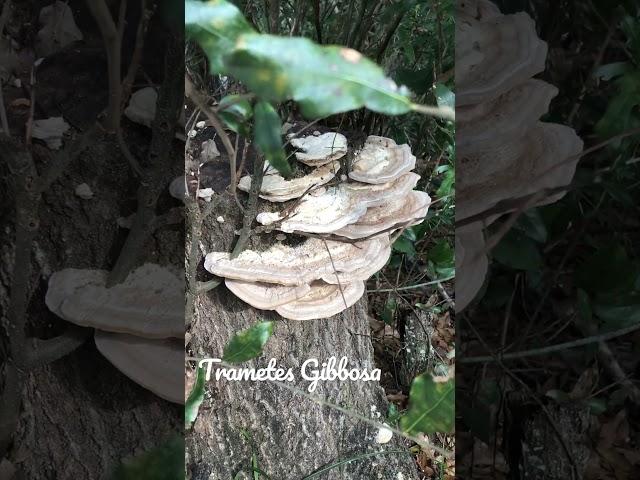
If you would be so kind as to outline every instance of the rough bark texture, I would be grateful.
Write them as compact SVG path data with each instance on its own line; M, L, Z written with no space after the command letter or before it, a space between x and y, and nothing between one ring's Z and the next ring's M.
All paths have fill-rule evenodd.
M160 399L131 381L110 364L98 351L91 337L80 349L56 362L30 371L22 389L22 412L10 458L26 479L106 478L113 469L123 458L137 455L166 441L171 434L182 430L183 408ZM41 226L34 248L34 293L31 299L28 334L38 338L49 338L66 329L68 324L48 311L44 303L47 279L51 273L65 267L88 268L108 268L128 232L118 227L116 218L129 215L135 206L135 181L114 144L103 143L90 149L70 166L68 173L46 193L40 210ZM174 226L157 231L140 260L166 263L182 253L182 227ZM3 284L10 285L12 234L8 229L2 243L5 254L2 271ZM91 201L83 200L73 194L75 186L83 181L89 183L97 196Z
M298 480L322 467L344 459L377 451L402 449L402 440L396 439L385 445L375 443L377 428L267 382L233 382L212 380L208 383L206 399L187 441L187 468L192 480L244 478L249 479L252 456L256 455L259 468L275 480ZM273 357L281 368L293 368L296 380L289 385L306 390L309 383L300 377L300 367L306 359L315 358L322 362L332 357L348 357L351 366L370 370L375 367L364 300L343 313L330 319L305 322L288 321L268 312L258 312L236 298L223 285L197 298L189 352L195 356L220 358L225 345L234 334L253 325L260 320L271 319L278 320L275 333L268 343L261 357L242 366L261 368ZM387 405L383 389L375 382L321 382L314 394L370 418L384 421ZM415 467L409 454L395 453L361 459L323 474L322 479L415 479ZM234 226L240 225L240 218L234 217L232 200L225 198L213 216L224 215L225 224L205 220L202 237L205 250L230 249ZM244 476L234 477L244 470Z

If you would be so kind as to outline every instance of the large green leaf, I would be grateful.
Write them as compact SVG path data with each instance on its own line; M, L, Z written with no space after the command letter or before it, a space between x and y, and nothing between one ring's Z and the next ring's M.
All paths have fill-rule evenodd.
M198 368L196 372L196 379L192 389L185 403L185 429L189 429L195 420L198 414L199 408L204 399L205 393L205 368Z
M401 425L403 430L410 434L444 432L452 432L455 425L455 383L453 378L434 377L426 373L415 378L412 384L410 392L409 409L406 415L401 418Z
M493 257L500 263L508 267L519 270L536 271L542 266L542 257L538 245L530 238L526 236L521 232L516 230L512 230L505 235L492 252Z
M388 114L402 114L411 110L412 104L405 90L400 88L384 74L380 67L354 50L336 46L320 46L305 38L285 37L247 33L239 38L233 51L226 55L224 60L228 73L244 83L259 96L274 101L294 100L299 103L303 114L308 118L322 117L364 107L377 112Z
M272 166L277 169L280 174L286 177L291 174L291 169L286 157L282 140L282 129L280 117L273 107L267 101L261 101L256 104L254 108L254 139L255 143Z
M608 298L597 299L593 306L593 314L602 322L601 331L606 331L615 330L631 326L640 323L640 292L634 292Z
M210 60L212 72L232 75L260 97L271 101L278 102L292 99L299 102L303 115L309 118L326 116L364 107L380 113L399 114L409 112L414 107L405 88L400 88L386 76L380 67L354 50L337 46L321 46L305 38L297 37L282 37L257 33L244 18L238 8L226 0L212 0L205 2L185 0L185 22L187 33L200 44Z
M224 73L223 55L233 49L238 38L241 34L255 32L236 6L225 0L210 0L206 2L195 0L185 0L185 28L188 34L197 41L206 52L211 64L211 71L218 73Z
M250 328L239 333L234 336L224 349L223 360L229 363L240 363L254 358L260 355L264 346L273 333L274 326L274 322L266 321L257 324Z
M152 450L138 457L123 462L116 470L110 478L110 480L182 480L185 478L184 465L184 456L185 444L183 436L176 436L163 445Z

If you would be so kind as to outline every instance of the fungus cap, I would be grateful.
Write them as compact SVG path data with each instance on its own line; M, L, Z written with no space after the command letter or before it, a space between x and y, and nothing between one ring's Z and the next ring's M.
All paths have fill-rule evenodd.
M338 285L332 285L321 282L314 282L311 286L310 292L302 298L280 306L276 308L277 313L285 318L293 320L310 320L328 318L339 313L352 306L361 298L365 290L365 285L363 281L356 281L356 282Z
M292 138L290 142L292 146L301 150L301 152L296 152L296 157L298 161L310 166L319 166L341 158L347 153L347 140L345 136L339 133L330 132L317 136L309 136L301 138Z
M382 205L391 199L403 197L414 187L420 177L410 171L389 183L372 185L368 184L342 183L335 187L328 187L326 191L315 196L310 195L305 197L289 212L285 210L280 212L263 212L257 215L257 221L264 225L276 224L277 229L286 232L331 233L356 222L366 213L367 208Z
M260 197L271 202L282 202L301 197L306 192L313 187L323 185L332 180L337 172L340 168L340 162L333 161L325 165L319 167L303 177L287 180L276 172L264 175L260 195ZM239 189L246 192L250 192L251 182L251 176L245 176L240 179L238 186Z
M281 285L304 285L337 271L349 273L365 267L376 260L381 253L385 252L388 245L388 239L375 238L355 243L309 238L299 245L294 247L280 244L275 244L265 251L261 252L246 250L232 260L228 252L213 252L206 255L204 264L205 270L222 277L253 282L275 283Z
M458 108L456 122L456 147L460 151L485 148L489 146L522 137L527 131L538 123L540 117L547 112L551 101L557 94L558 90L555 86L539 80L531 79L517 86L495 99L484 103Z
M287 286L275 284L237 280L227 278L224 283L232 293L245 302L258 309L265 310L272 310L281 305L303 298L312 289L308 284L301 285Z
M456 81L458 89L456 97L456 106L458 107L492 100L544 70L547 51L547 44L538 38L533 20L525 13L495 16L482 21L467 17L456 23Z
M366 141L362 150L358 153L354 159L351 172L349 172L349 177L357 181L375 184L384 184L395 180L399 177L415 168L416 157L412 155L410 147L406 144L398 146L392 139L376 136L369 136Z
M125 281L110 288L105 287L108 272L101 270L65 269L54 273L49 280L49 287L46 294L45 301L50 310L66 320L79 325L106 331L125 333L150 338L165 338L169 337L182 338L184 334L184 282L167 268L154 264L145 264L129 274Z
M181 340L157 340L139 337L127 334L96 331L95 336L96 347L115 367L136 383L164 399L174 403L184 404L184 347Z
M477 230L464 233L456 231L456 257L455 261L456 265L457 279L455 285L455 298L456 312L462 311L473 300L484 283L485 278L488 270L488 260L487 256L484 252L485 246L485 240L482 230Z
M411 191L408 195L394 199L380 206L367 209L366 213L362 216L354 223L346 226L334 232L337 235L353 239L363 238L368 237L380 232L385 232L390 233L394 227L411 226L421 222L426 215L429 207L431 203L431 199L427 193L419 191Z
M562 125L538 122L524 137L478 152L465 151L459 152L458 156L461 166L458 170L456 216L457 221L487 210L502 200L521 197L547 189L551 189L568 185L573 177L578 159L578 154L582 151L583 143L573 129ZM544 199L544 203L557 200L558 195Z

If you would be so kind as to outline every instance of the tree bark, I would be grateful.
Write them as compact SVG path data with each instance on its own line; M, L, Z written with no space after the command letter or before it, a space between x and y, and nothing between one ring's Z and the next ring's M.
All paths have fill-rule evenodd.
M275 479L299 480L320 468L341 460L366 454L403 448L403 440L394 437L391 443L380 445L375 442L377 428L282 388L271 382L251 382L217 381L213 377L207 385L206 399L187 439L187 470L193 480L248 478L254 454L259 469ZM276 329L260 357L240 366L262 368L273 358L279 367L292 369L296 379L288 384L306 391L309 383L300 377L300 368L305 359L316 358L322 363L332 357L348 357L351 367L371 369L375 368L368 324L365 299L339 315L327 319L304 322L285 320L271 312L257 311L233 296L223 285L198 297L195 302L195 312L188 353L199 358L221 358L224 347L233 335L263 320L277 320ZM314 394L366 417L384 422L388 406L383 390L377 382L328 381L320 383ZM408 452L363 458L324 473L322 478L329 480L347 478L356 480L414 478L416 469ZM242 224L230 195L226 195L214 216L221 215L226 219L223 224L206 219L200 239L208 250L231 249L233 230ZM234 477L243 470L246 476Z

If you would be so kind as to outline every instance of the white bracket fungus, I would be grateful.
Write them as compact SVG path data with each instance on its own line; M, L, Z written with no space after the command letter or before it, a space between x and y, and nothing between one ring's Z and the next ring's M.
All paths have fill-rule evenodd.
M382 253L387 251L389 240L378 237L356 243L310 238L295 248L277 243L264 252L246 250L232 260L228 252L213 252L206 255L204 265L205 269L215 275L232 279L292 286L309 284L315 280L329 278L336 273L352 273L365 268L378 260Z
M318 136L311 136L300 138L292 138L290 142L292 146L303 151L296 154L297 160L309 166L320 166L341 158L347 153L347 140L345 136L338 133L329 132Z
M264 177L261 188L260 197L271 202L283 202L301 197L305 192L309 191L312 187L324 185L333 179L340 168L340 163L337 161L334 161L315 169L307 175L294 179L286 180L274 170L271 174L269 169ZM238 186L239 189L246 192L250 192L251 180L251 176L245 176L240 179Z
M455 262L457 277L465 280L455 283L456 311L462 311L473 299L484 283L485 277L488 270L488 258L484 251L485 247L484 233L480 230L477 230L467 233L456 232L456 249Z
M376 136L369 136L364 144L363 149L358 153L354 159L352 169L348 176L354 180L362 182L376 184L387 183L392 181L415 168L416 157L412 155L410 147L406 144L398 146L392 139Z
M371 185L367 184L342 183L335 187L330 187L324 192L316 196L308 196L302 199L296 207L290 212L266 212L258 214L257 221L264 225L277 224L277 229L288 233L297 231L312 233L332 233L348 225L355 223L367 212L367 208L380 206L393 199L405 198L407 193L413 189L420 177L416 173L409 172L388 183Z
M105 286L108 272L103 270L65 269L55 273L50 278L45 300L47 307L55 314L66 320L82 326L96 328L95 340L98 350L117 368L134 381L163 398L175 403L184 403L183 378L183 367L184 351L182 339L184 335L184 287L182 279L167 268L152 264L145 264L132 272L122 283L109 288Z
M533 20L525 12L512 15L493 16L481 20L471 17L462 17L456 24L456 82L458 89L456 96L456 106L462 106L489 101L544 70L547 51L547 44L538 38Z
M456 311L464 309L481 288L488 268L483 229L510 209L488 212L505 200L515 200L540 192L546 193L535 205L551 203L564 194L545 192L571 183L583 143L572 128L561 125L540 122L539 118L547 111L552 98L558 93L554 86L530 78L544 70L548 45L537 37L534 21L525 13L502 15L496 6L487 0L457 1L456 44L457 121L456 138L458 165L456 183L456 222L464 225L456 229L456 265L460 281L456 282Z
M362 216L354 223L346 226L334 232L334 234L353 239L369 237L381 231L391 231L393 227L410 226L420 223L426 215L429 207L431 203L431 199L426 192L414 191L410 191L406 196L393 199L388 202L380 206L367 209L366 213Z
M124 282L107 289L105 285L108 272L101 270L65 269L54 273L50 278L45 300L46 304L50 310L62 318L78 325L106 331L125 333L150 338L165 338L169 337L182 338L184 334L184 288L183 281L167 268L152 264L146 264L131 272Z
M338 167L335 154L327 161L327 137L342 146L340 156L346 154L347 144L335 141L343 136L331 133L291 142L297 147L305 146L306 153L297 155L302 162L318 166L306 176L288 181L275 173L266 174L260 197L273 202L281 202L303 196L300 201L276 211L268 211L257 214L258 222L287 233L305 232L332 235L327 238L310 237L296 247L279 243L286 239L279 234L278 242L263 252L246 250L232 260L228 252L212 252L205 256L204 268L210 272L224 278L227 288L242 300L258 309L275 311L283 317L292 320L308 320L331 317L355 304L364 294L366 280L384 267L391 255L390 235L393 231L422 221L431 202L427 193L412 191L420 177L411 171L415 165L415 159L407 145L398 146L392 139L370 136L357 170L360 181L343 182L335 186L320 187L334 177ZM251 176L240 180L240 190L250 190Z
M182 341L166 339L162 340L155 340L126 334L96 331L95 336L95 344L99 351L119 370L136 383L149 390L158 396L173 403L184 404L184 347Z

